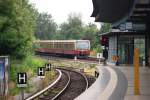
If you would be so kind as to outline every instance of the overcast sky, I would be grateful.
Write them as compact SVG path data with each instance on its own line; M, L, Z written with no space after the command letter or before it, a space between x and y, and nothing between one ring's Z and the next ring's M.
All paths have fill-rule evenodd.
M90 15L92 14L93 8L92 0L29 0L30 2L35 4L35 6L38 10L40 12L47 12L52 15L53 19L59 24L65 21L66 21L68 14L72 13L70 12L80 13L82 16L82 18L85 23L89 23L90 22L94 23L99 27L100 27L100 23L96 23L94 22L94 18L91 18Z

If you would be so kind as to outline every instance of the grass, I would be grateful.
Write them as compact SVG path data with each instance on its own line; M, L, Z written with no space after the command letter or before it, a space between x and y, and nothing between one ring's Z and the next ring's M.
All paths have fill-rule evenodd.
M21 89L17 87L17 73L20 72L26 72L27 74L28 79L29 81L32 77L37 75L37 67L41 67L44 66L47 61L41 58L33 57L34 56L30 56L25 59L26 60L21 61L19 60L15 60L11 61L11 65L10 80L11 80L10 83L10 94L14 96L15 95L19 94L21 90ZM84 68L86 73L91 74L89 75L93 75L96 64L92 64L84 62L77 62L71 61L51 60L52 66L54 67L63 66L67 67L66 66L70 67L79 68ZM46 73L44 81L44 87L50 84L57 76L56 77L56 72L53 70L49 72L46 72ZM25 92L28 93L32 91L33 92L35 92L31 90L33 89L34 90L33 88L37 88L35 89L39 88L34 86L36 85L30 84L29 86L29 83L27 88L25 88Z
M86 74L94 76L94 72L96 67L95 68L96 64L89 63L85 62L80 62L76 61L75 63L75 61L61 60L57 61L55 60L51 60L52 65L58 67L58 66L63 67L71 67L79 69L81 68L85 70L84 71Z
M43 59L31 56L28 56L27 58L21 61L22 60L11 60L10 76L10 85L9 83L10 89L10 93L11 95L15 95L19 93L21 89L17 87L17 73L22 72L26 72L27 74L28 80L32 77L37 74L37 67L40 67L44 65L46 61L47 60L43 60ZM28 85L25 89L26 92L28 92L30 88L29 83Z

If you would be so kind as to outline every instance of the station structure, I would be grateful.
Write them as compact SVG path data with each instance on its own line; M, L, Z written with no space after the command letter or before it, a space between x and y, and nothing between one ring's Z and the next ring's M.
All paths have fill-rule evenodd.
M95 17L95 21L98 22L109 23L111 24L111 28L109 32L101 34L101 37L107 37L109 41L108 44L108 62L116 64L114 63L116 63L113 59L112 60L113 56L117 56L119 58L118 61L119 64L125 64L132 65L133 63L134 52L134 48L139 48L140 53L139 51L140 62L139 60L140 65L146 64L146 66L149 66L150 58L150 0L92 0L93 2L93 12L91 16L91 17Z

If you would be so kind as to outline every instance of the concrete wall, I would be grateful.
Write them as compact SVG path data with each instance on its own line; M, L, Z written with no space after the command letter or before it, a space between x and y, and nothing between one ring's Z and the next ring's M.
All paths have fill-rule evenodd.
M117 36L113 36L109 37L109 48L108 53L109 57L108 55L108 61L111 63L115 63L112 59L113 56L116 55L117 55Z

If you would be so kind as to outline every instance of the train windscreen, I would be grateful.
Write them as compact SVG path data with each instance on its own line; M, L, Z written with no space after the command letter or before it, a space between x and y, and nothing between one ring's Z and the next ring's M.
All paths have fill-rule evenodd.
M89 45L90 47L89 41L77 41L76 48L80 50L89 50Z

